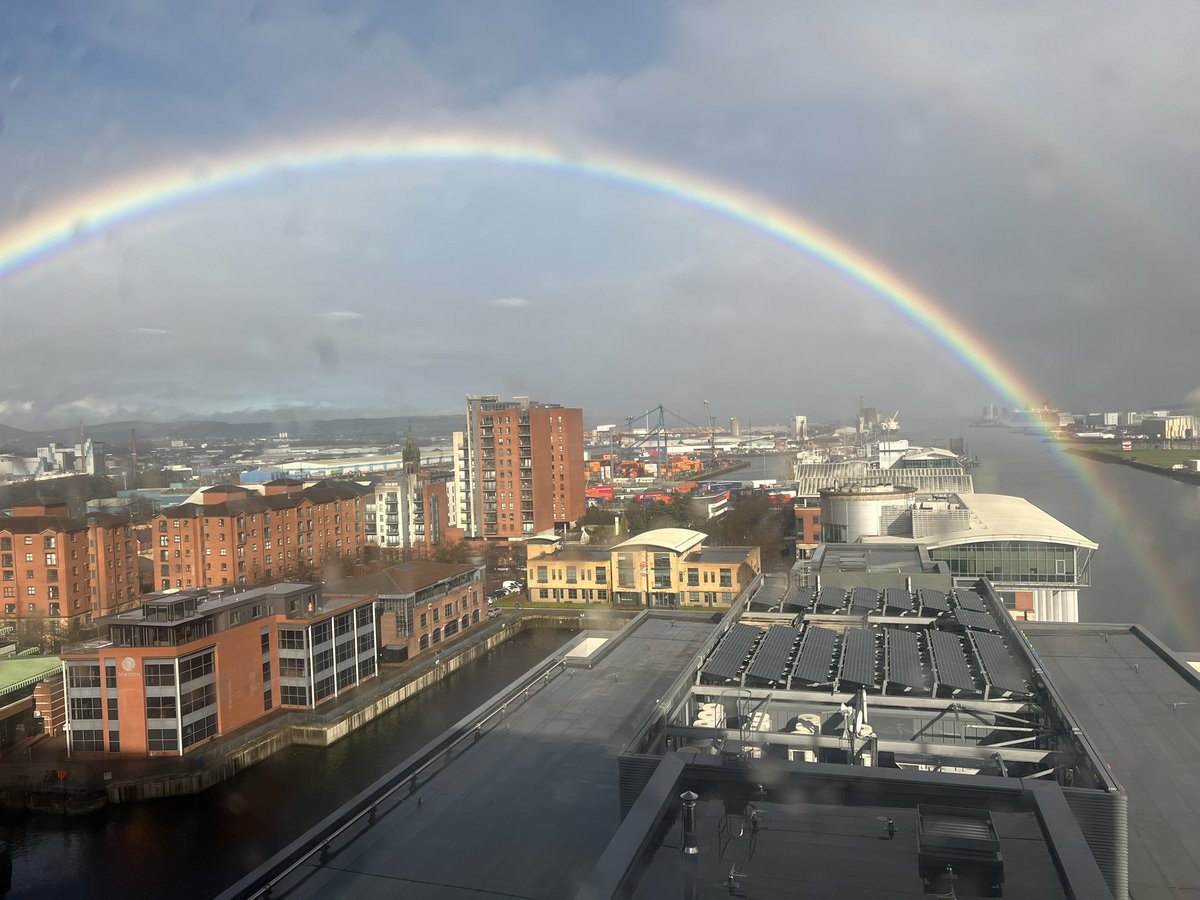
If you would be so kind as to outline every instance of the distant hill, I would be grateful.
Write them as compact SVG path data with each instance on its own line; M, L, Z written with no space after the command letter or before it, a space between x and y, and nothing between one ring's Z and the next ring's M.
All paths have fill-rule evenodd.
M51 433L28 431L6 425L0 424L0 452L35 453L37 446L45 446L56 437Z
M410 427L417 438L445 435L464 428L466 416L458 415L375 418L349 418L322 420L285 420L249 423L235 423L213 420L195 420L164 422L135 420L85 425L85 436L110 444L110 449L129 446L131 430L136 429L139 442L160 442L172 439L190 441L231 441L273 437L286 431L293 440L374 439L394 442L407 434ZM77 430L66 429L50 432L28 432L0 424L0 445L27 452L50 441L73 444L77 439Z

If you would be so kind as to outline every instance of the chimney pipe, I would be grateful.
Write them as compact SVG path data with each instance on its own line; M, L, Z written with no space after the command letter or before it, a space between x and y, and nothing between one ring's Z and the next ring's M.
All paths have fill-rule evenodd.
M698 854L696 802L699 796L690 790L679 795L682 802L683 846L684 855L693 856Z

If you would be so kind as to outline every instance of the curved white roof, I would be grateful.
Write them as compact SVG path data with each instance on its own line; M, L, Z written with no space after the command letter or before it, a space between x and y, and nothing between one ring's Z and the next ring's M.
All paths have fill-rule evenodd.
M641 546L649 546L677 553L683 553L693 548L704 540L708 535L697 531L681 528L663 528L648 531L635 535L616 545L611 550Z
M957 502L970 511L970 527L965 530L939 534L934 538L922 541L932 549L959 544L1002 540L1019 541L1039 541L1064 544L1095 550L1098 544L1079 533L1022 497L997 494L964 493L956 495Z

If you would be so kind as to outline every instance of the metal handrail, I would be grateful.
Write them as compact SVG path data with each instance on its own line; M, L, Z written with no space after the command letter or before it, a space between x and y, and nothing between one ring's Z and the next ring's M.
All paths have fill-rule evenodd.
M343 823L327 834L313 841L309 848L261 886L244 896L248 898L270 897L274 887L319 853L322 864L328 859L330 845L348 830L366 818L369 826L374 824L381 805L404 787L409 787L409 797L415 792L420 775L440 760L444 764L449 761L452 751L470 737L472 745L482 735L484 727L497 716L502 720L506 716L509 704L519 698L528 699L529 691L541 682L543 688L549 685L552 675L566 670L565 658L555 657L549 666L528 679L497 702L492 710L476 721L414 768L398 775L394 784L372 799Z

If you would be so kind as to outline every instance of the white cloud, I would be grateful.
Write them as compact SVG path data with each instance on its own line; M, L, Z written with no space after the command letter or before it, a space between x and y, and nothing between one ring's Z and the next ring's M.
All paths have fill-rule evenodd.
M318 314L318 318L330 321L354 321L366 318L363 313L351 310L335 310Z
M486 305L504 309L511 309L524 308L532 305L532 301L519 297L505 297L484 301Z
M0 416L5 416L30 413L34 407L33 401L0 401Z
M151 327L137 327L128 330L129 333L147 335L158 335L160 336L173 334L174 332L170 330Z

